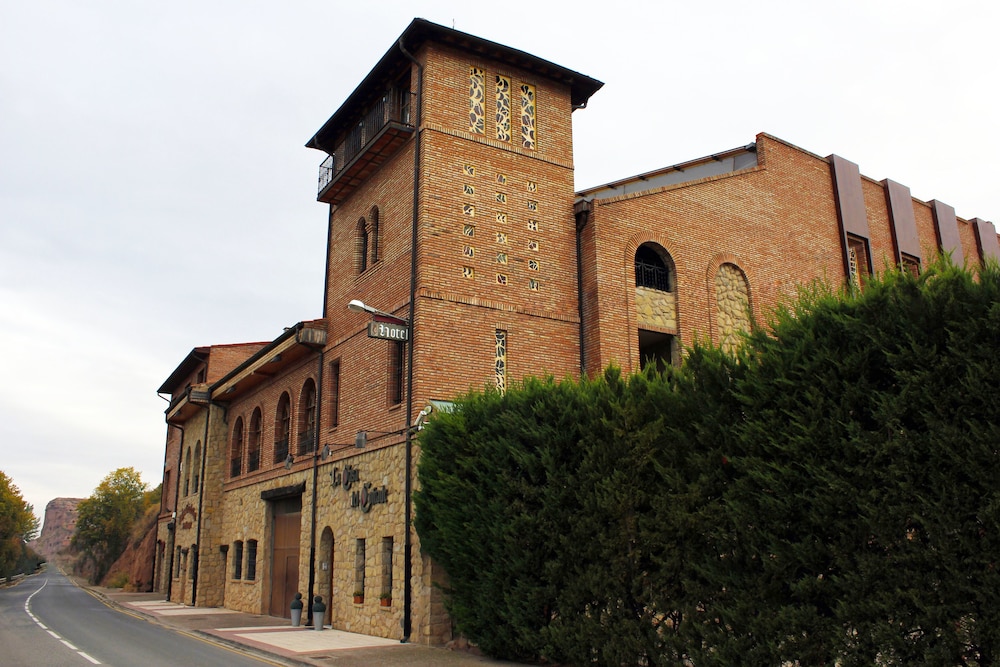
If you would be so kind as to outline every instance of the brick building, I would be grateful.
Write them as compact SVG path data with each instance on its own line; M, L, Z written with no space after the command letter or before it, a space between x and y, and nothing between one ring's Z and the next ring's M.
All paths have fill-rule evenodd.
M734 346L737 334L805 281L858 282L874 270L897 263L917 270L944 250L970 264L1000 255L996 230L989 221L959 219L947 204L914 200L901 184L864 178L856 165L837 156L820 157L762 133L750 145L579 192L573 190L572 116L602 85L599 81L523 52L417 19L306 145L327 154L320 168L318 200L329 205L327 261L322 318L296 323L271 342L194 349L159 390L170 395L156 587L176 601L287 617L293 593L321 595L328 606L323 622L342 629L429 643L445 642L452 632L434 583L443 575L422 552L410 526L419 422L460 392L490 384L503 388L527 375L597 373L613 362L630 372L647 363L677 363L683 347L699 338Z

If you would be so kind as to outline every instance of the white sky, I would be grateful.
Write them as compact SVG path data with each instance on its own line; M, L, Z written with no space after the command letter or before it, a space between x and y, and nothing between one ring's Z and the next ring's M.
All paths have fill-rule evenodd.
M580 189L750 143L762 130L823 156L834 152L858 164L863 175L902 182L916 198L944 200L962 217L1000 221L997 37L1000 3L991 0L790 2L564 1L526 3L309 0L263 1L0 0L0 398L0 463L41 517L50 498L88 496L107 472L133 465L153 487L162 476L165 404L154 392L193 346L272 339L296 321L321 316L326 212L315 200L317 168L324 155L302 147L416 16L532 53L607 83L575 117L576 185Z

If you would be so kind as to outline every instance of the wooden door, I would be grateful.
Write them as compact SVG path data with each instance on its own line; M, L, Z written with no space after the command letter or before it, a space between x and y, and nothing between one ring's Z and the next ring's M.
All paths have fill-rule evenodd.
M301 508L301 495L297 497L277 500L272 503L273 516L271 586L269 615L290 618L290 605L298 588L299 573L298 568L299 554Z

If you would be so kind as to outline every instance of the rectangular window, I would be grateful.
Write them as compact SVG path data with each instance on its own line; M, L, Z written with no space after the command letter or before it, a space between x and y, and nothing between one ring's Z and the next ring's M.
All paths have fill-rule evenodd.
M232 578L238 580L242 578L243 568L243 541L235 541L233 547L233 569L234 567Z
M399 341L389 341L389 348L388 391L388 400L390 405L397 405L401 403L403 399L403 372L405 364L404 351L404 344Z
M339 423L339 401L340 379L340 359L330 362L329 371L330 382L329 386L330 394L330 426L335 429Z
M355 569L355 578L354 595L364 595L365 587L365 571L366 549L365 539L356 539Z
M255 580L256 574L257 546L257 540L248 540L247 545L246 580L251 581Z
M181 574L182 548L178 546L176 547L175 564L175 570L174 577L179 578Z
M911 273L915 277L920 275L920 260L903 252L901 259L901 265L903 269Z
M381 562L381 583L380 600L391 600L392 596L393 561L393 537L382 537Z

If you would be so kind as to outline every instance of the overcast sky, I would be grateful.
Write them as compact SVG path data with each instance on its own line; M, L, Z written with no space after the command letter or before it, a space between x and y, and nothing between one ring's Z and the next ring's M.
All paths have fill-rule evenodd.
M698 2L557 0L533 3L306 0L262 1L0 0L0 464L41 516L52 497L87 497L107 472L133 465L153 487L162 475L166 404L155 391L194 346L272 339L294 322L321 316L326 211L314 198L321 153L302 147L416 16L514 47L606 82L587 108L574 114L576 185L581 189L750 143L762 130L822 156L834 153L859 164L862 174L907 184L917 199L946 201L962 217L1000 221L997 37L1000 3L989 1Z

